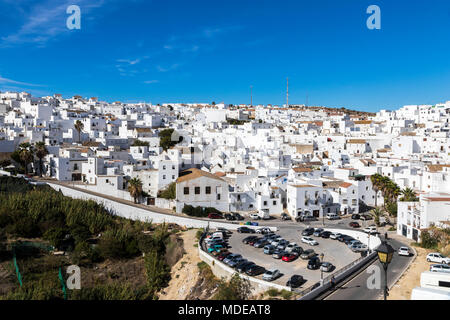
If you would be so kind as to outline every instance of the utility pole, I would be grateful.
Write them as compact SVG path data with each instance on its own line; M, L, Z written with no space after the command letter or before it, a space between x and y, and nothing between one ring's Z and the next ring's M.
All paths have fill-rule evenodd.
M287 77L287 85L286 100L286 107L289 108L289 80Z

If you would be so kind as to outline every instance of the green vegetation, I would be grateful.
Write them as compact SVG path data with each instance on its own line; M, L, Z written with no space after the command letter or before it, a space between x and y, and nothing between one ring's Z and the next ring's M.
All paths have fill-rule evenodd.
M147 146L147 147L149 146L149 142L145 141L142 141L138 139L136 139L131 146L135 146L133 147L138 146L138 147L141 146Z
M240 120L228 118L227 120L226 120L228 124L233 125L243 125L245 123L250 122L245 120Z
M13 160L20 165L20 166L21 171L28 175L28 171L29 165L33 162L34 156L34 151L32 145L29 143L21 143L18 148L11 155L11 159Z
M402 190L401 193L403 195L399 200L399 201L406 202L415 202L419 201L419 198L417 197L415 192L410 188L406 188Z
M36 157L38 158L39 164L39 175L42 176L43 170L43 163L42 159L46 156L48 155L48 151L46 147L44 142L36 142L35 144L35 148L34 152Z
M175 182L171 182L164 190L160 190L158 193L157 197L172 200L176 198L176 184Z
M126 265L129 259L139 259L145 268L145 274L141 273L148 281L133 286L129 283L118 281L114 284L101 282L85 286L80 290L68 291L68 299L155 299L156 293L170 280L170 268L166 261L166 249L171 241L167 225L154 226L149 223L129 220L112 215L101 205L93 201L74 199L67 197L47 186L31 186L23 179L8 177L0 177L0 257L7 256L9 261L12 257L12 248L14 247L23 281L23 287L18 287L10 291L0 299L62 299L61 288L57 277L59 268L64 268L74 263L93 272L94 263L112 261ZM42 239L47 241L58 250L65 250L67 256L53 256L43 249L49 246L42 243ZM18 241L18 238L32 238L36 246L25 246L26 242Z
M142 181L138 178L133 178L129 181L128 182L128 190L130 194L133 198L134 199L134 203L137 203L137 199L141 197L143 193L142 186Z
M190 216L201 217L207 217L209 213L217 213L221 214L221 212L215 208L213 207L205 207L197 206L199 207L194 207L190 205L185 205L182 210L182 214L183 213Z
M223 279L219 282L218 288L218 292L214 295L213 300L245 300L249 299L251 292L251 286L249 281L240 277L238 273L235 273L228 282Z
M80 144L81 140L81 133L84 128L84 124L79 120L76 120L75 124L74 125L75 130L78 132L78 141Z
M390 215L395 217L397 214L397 204L398 198L402 192L401 188L397 184L387 177L379 174L375 174L371 176L372 187L375 192L375 206L377 206L377 201L376 203L378 193L380 190L384 199L384 208Z
M165 151L174 146L178 143L182 141L183 138L181 137L180 136L178 141L173 141L172 139L172 135L174 131L174 129L170 129L172 128L168 129L165 129L159 132L160 142L160 147L162 147Z

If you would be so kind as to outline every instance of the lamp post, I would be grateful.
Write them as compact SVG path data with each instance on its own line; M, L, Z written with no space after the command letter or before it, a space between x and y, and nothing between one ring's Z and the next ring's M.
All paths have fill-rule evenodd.
M385 241L383 241L381 245L376 249L378 256L379 260L382 264L385 272L384 296L384 300L386 300L388 294L387 279L387 271L389 263L392 261L393 253L396 251Z
M324 255L322 252L320 255L321 267L320 265L321 275L321 284L323 284L323 273L322 266Z

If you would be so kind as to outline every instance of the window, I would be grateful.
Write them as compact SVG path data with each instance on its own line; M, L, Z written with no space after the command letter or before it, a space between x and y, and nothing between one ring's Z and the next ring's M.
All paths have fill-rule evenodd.
M205 194L211 194L211 187L210 186L206 186L205 189Z
M221 199L221 195L219 194L217 194L217 200L220 200Z
M176 179L175 178L175 175L172 175L172 180Z
M184 194L187 195L189 194L189 187L184 187Z
M267 206L267 201L264 201L263 204L265 206Z
M163 175L163 180L167 179L166 178L166 175Z
M166 170L166 166L164 164L163 169L164 170Z
M175 170L175 166L173 164L172 166L172 170Z
M276 205L277 203L277 201L273 201L273 205Z
M195 194L200 194L200 187L195 187Z

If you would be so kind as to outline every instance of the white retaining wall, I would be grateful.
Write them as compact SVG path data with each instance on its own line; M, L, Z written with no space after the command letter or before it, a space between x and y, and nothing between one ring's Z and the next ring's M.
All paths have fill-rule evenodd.
M368 248L372 250L377 247L381 244L381 241L378 235L369 235L363 232L355 230L340 229L324 228L324 230L329 231L335 233L339 233L351 236L355 239L368 246Z
M125 218L147 222L160 223L172 223L189 228L205 228L209 226L209 228L225 228L231 230L235 230L242 225L229 223L212 221L185 217L174 215L161 213L141 208L131 205L111 200L84 192L82 190L78 190L57 184L47 182L48 185L57 191L61 190L64 195L67 196L78 199L89 200L93 200L104 205L104 207L111 211L114 214ZM246 227L257 229L265 226L248 226ZM277 227L270 227L270 230L277 231Z

